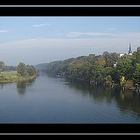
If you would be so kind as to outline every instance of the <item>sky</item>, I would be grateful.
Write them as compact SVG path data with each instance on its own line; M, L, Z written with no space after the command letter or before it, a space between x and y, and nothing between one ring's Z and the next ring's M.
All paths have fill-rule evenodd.
M93 17L60 17L44 17L0 17L0 61L4 61L6 65L17 65L20 61L25 63L34 65L42 63L46 63L57 60L63 60L68 58L75 57L92 54L97 54L95 55L101 54L105 51L123 53L127 53L129 43L133 44L132 45L132 51L136 51L136 48L140 46L140 17Z

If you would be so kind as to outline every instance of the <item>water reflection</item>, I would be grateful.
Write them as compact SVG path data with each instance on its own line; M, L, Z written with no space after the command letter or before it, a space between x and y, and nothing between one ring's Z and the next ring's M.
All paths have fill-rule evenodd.
M0 84L0 89L2 90L4 88L4 84Z
M127 91L123 93L120 93L120 97L116 98L117 104L121 111L126 112L133 112L137 114L139 117L140 115L140 95L139 95L136 93L129 91Z
M27 88L32 86L35 81L35 78L34 80L24 81L18 81L16 87L17 85L17 93L20 95L25 95L26 91Z
M98 87L92 87L86 84L84 84L80 82L68 80L68 81L67 85L71 88L73 88L80 92L75 92L81 94L83 95L81 96L88 96L95 102L102 104L104 102L111 104L113 100L114 101L116 102L117 106L121 112L125 113L130 112L132 113L132 111L135 115L140 116L140 95L136 93L129 90L124 92L123 92L119 89L113 89Z
M18 115L19 119L24 120L21 108L25 105L29 106L23 111L27 112L29 119L33 117L37 117L36 119L43 117L41 121L47 122L51 119L55 122L57 121L52 119L57 115L59 121L59 118L63 120L64 112L73 122L74 119L83 121L84 118L84 122L91 121L95 122L100 120L105 122L111 121L130 122L134 121L135 122L140 122L140 95L137 94L131 91L122 92L122 91L118 89L114 89L97 87L92 87L87 84L76 81L71 81L63 79L57 78L51 78L45 75L41 75L36 79L31 81L25 82L20 82L1 85L0 89L1 88L6 87L0 92L3 93L0 97L1 101L0 102L1 109L5 110L10 109L7 112L7 116L11 116L9 114L12 108L17 110ZM18 105L18 100L20 97L24 99L22 103ZM68 99L66 94L61 94L61 92L66 92L71 95ZM30 108L34 106L35 110L34 108L31 112ZM28 99L33 98L32 103ZM70 101L66 104L67 99ZM65 113L67 110L69 114ZM81 117L78 117L80 113ZM72 105L70 100L72 100ZM18 94L18 98L16 98ZM12 104L15 103L16 105ZM73 111L73 113L70 112ZM1 116L0 119L1 122Z
M24 82L17 82L17 91L19 95L24 95L26 92L26 83Z

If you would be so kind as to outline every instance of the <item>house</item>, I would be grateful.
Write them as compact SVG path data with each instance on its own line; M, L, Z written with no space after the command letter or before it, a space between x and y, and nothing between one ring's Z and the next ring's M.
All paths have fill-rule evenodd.
M126 54L120 54L120 57L124 56Z

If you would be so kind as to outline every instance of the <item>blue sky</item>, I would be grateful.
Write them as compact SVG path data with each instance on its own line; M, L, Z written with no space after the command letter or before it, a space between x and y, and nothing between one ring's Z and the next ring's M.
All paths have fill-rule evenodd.
M82 55L87 55L91 53L100 54L105 51L114 52L114 51L122 53L127 51L129 42L133 43L132 44L132 49L135 50L140 44L140 17L0 17L0 60L4 61L8 65L16 65L20 62L23 62L31 64L36 64L41 63L48 62L61 59L62 60L71 57L76 57Z

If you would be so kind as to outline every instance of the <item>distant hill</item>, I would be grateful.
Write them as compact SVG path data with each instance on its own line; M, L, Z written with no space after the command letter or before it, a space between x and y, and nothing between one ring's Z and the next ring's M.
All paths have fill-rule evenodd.
M58 64L59 66L61 62L62 64L62 61L52 61L54 62L46 63L42 63L35 66L37 70L41 71L45 71L51 68L52 68L52 66L56 68Z
M35 69L42 70L46 70L46 68L48 64L49 63L43 63L39 64L35 66L37 68Z

